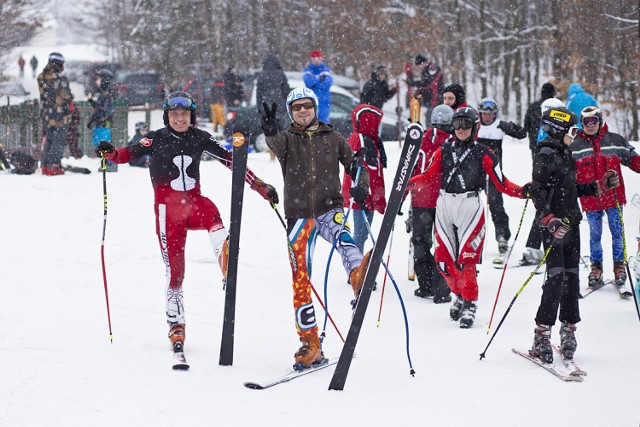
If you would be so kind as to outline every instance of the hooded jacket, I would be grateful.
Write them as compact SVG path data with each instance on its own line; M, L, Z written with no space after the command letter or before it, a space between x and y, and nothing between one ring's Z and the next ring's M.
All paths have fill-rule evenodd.
M381 110L371 105L361 104L353 110L352 115L353 131L348 140L348 144L355 153L365 146L366 152L363 168L367 170L369 175L369 195L365 201L367 211L374 210L382 214L386 208L384 173L383 169L386 165L386 155L381 141L378 134L379 127L383 114ZM349 206L350 195L349 191L352 185L352 177L344 173L341 192L344 199L344 207ZM353 207L357 209L363 209L355 201Z
M606 171L611 169L617 172L621 185L612 191L607 191L598 197L594 196L586 196L579 198L583 211L593 211L604 210L616 207L616 202L613 191L614 191L620 205L626 204L625 189L623 177L621 170L621 165L626 166L636 172L640 172L640 157L635 150L621 135L609 132L607 124L603 122L602 129L595 135L589 136L581 130L570 147L572 155L576 162L577 172L577 180L579 184L588 183L601 179Z
M286 114L286 98L291 89L288 83L288 80L282 68L279 57L276 54L270 53L264 57L262 65L262 71L257 75L256 92L258 111L261 115L264 114L263 107L263 101L270 107L273 102L277 104L277 113L280 118Z

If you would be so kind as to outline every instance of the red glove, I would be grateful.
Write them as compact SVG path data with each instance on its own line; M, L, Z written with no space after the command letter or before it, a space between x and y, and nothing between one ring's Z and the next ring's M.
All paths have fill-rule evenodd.
M612 189L618 187L620 183L619 177L616 171L611 169L606 171L601 179L597 181L597 186L600 193L601 194L605 193L608 189Z
M570 227L565 221L555 217L553 214L548 214L539 221L553 236L559 240L561 240L570 229Z
M252 183L250 188L260 194L263 198L271 203L278 204L279 202L279 198L276 189L272 186L263 182L263 181L258 178Z

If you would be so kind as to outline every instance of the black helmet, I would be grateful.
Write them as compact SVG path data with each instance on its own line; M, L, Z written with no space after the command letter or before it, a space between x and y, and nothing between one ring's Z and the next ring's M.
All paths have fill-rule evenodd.
M191 116L190 121L193 126L196 122L196 104L189 93L181 91L177 91L169 94L163 103L163 118L165 126L168 126L168 111L180 109L186 110L191 112Z
M542 114L541 124L543 131L553 138L558 139L562 138L569 130L572 127L578 124L578 118L574 113L565 107L551 107Z
M471 128L472 130L470 138L474 138L477 132L478 126L478 115L476 111L471 107L462 107L456 110L455 109L452 119L452 126L454 130L459 129L467 129Z
M61 53L57 52L51 52L48 58L49 63L50 62L57 63L61 65L64 64L65 60L64 56Z

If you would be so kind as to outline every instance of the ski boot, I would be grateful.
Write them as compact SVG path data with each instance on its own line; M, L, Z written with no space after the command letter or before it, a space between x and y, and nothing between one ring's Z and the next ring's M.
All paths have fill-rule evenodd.
M540 263L544 254L542 250L531 248L526 248L522 258L519 262L520 267L521 266L536 265Z
M372 251L368 251L364 256L359 267L354 268L350 273L349 277L351 286L356 297L358 296L362 287Z
M560 341L561 339L560 350L564 359L568 360L572 360L574 354L577 347L577 342L575 337L576 325L563 322L560 329Z
M295 362L293 366L295 370L301 371L323 361L324 357L319 339L317 333L314 333L313 335L307 338L300 338L302 345L299 350L295 354Z
M602 262L591 262L591 270L588 277L588 286L591 288L597 288L601 287L604 283L602 277Z
M614 278L616 287L620 289L625 286L625 283L627 279L626 267L624 261L614 261L614 268L613 270L614 274Z
M497 239L499 254L503 257L505 256L507 252L509 247L508 242L507 240L501 237Z
M545 325L536 325L534 332L534 342L532 348L529 352L530 355L537 358L544 363L553 363L553 351L550 342L551 326Z
M462 316L463 304L463 300L461 296L457 294L456 293L456 298L450 308L450 312L449 313L452 320L456 321L460 320L461 316Z
M462 311L460 319L460 328L465 329L469 329L473 324L475 320L475 315L477 308L476 301L469 301L463 300L463 306Z
M434 296L434 295L433 291L429 288L423 287L419 287L414 291L414 295L421 298L430 298Z
M183 346L185 338L185 324L177 323L171 323L170 326L170 330L168 336L172 345L175 347L177 345Z

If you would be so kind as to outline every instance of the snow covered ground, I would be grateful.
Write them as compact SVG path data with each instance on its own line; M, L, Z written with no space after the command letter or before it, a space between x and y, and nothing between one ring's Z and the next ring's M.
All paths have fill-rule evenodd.
M164 268L155 235L151 187L147 170L121 165L118 173L108 175L108 221L105 247L114 341L109 341L100 260L102 224L102 179L96 159L67 160L91 168L92 175L67 174L60 177L0 175L2 245L3 297L0 304L0 358L4 367L0 399L0 426L122 426L287 425L363 425L622 426L638 426L640 413L633 403L640 390L640 374L636 367L640 354L640 329L632 301L622 301L610 286L582 301L576 360L589 374L584 383L565 383L511 352L511 347L529 348L543 277L536 275L518 299L482 362L477 359L489 340L486 331L501 273L488 261L498 254L494 239L487 239L484 264L479 267L480 298L476 326L464 331L448 318L448 306L413 297L414 284L406 279L408 239L401 216L397 220L389 263L408 309L414 377L410 376L405 350L404 324L398 299L387 283L379 328L377 322L383 278L380 272L344 392L327 391L333 367L266 391L247 390L242 384L248 380L270 379L289 370L298 344L293 318L285 232L269 205L250 189L246 190L241 240L234 364L230 368L218 366L224 297L220 274L205 232L190 232L187 244L187 273L184 285L188 325L186 347L190 372L174 372L164 316ZM344 336L349 328L351 291L339 261L333 260L329 280L329 309ZM202 162L203 193L215 200L228 226L231 173L217 162ZM523 184L531 173L527 143L505 140L506 176ZM521 268L507 270L493 329L530 270ZM281 189L280 167L264 153L250 155L249 166L266 181ZM321 294L329 243L318 241L313 281ZM628 247L635 254L635 237L640 211L630 206L624 210ZM338 357L342 343L329 324L324 349L327 357ZM512 259L519 258L534 213L529 207ZM525 202L506 198L513 233ZM390 142L388 180L392 178L399 153L398 144ZM625 170L624 176L630 195L639 187L640 177ZM583 254L588 254L586 226L583 222ZM610 276L611 264L607 250L606 274ZM493 236L493 225L489 222L488 236ZM587 271L580 271L584 287ZM610 240L605 231L606 248Z

